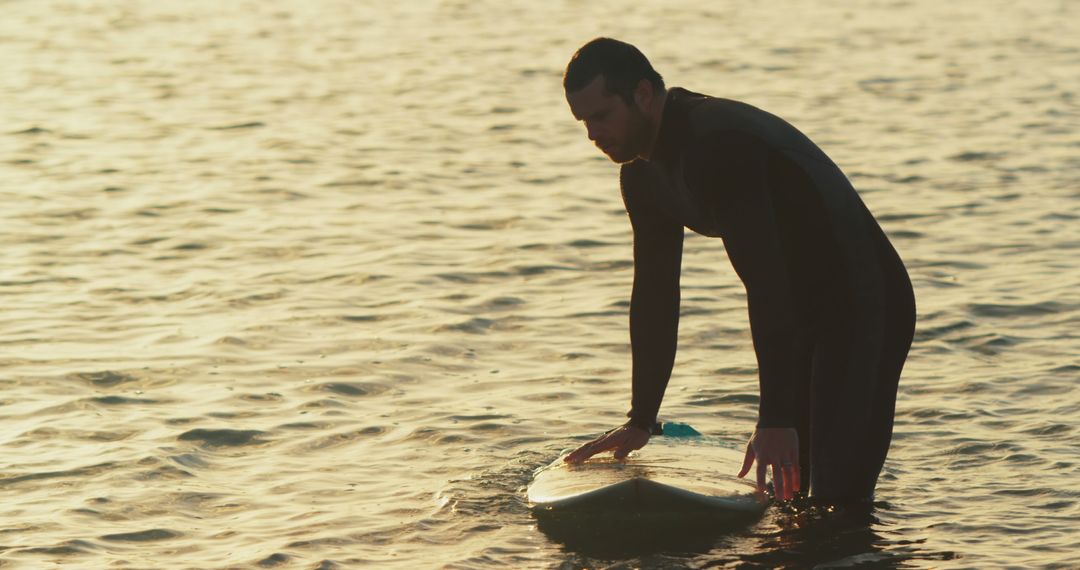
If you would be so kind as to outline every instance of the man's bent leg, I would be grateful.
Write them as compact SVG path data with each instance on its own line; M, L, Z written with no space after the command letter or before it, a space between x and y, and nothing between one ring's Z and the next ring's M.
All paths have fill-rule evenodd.
M873 425L881 421L875 402L886 396L879 386L879 375L883 338L884 318L871 318L859 323L835 323L817 345L814 356L811 385L810 463L810 493L816 501L839 504L865 502L871 500L878 472L872 468L874 459L887 453L888 442L881 442Z
M888 305L882 354L880 360L878 375L878 386L872 406L873 413L867 439L871 442L864 463L863 474L860 479L876 481L883 467L892 438L896 399L900 377L913 339L915 324L915 309L914 298L910 282L904 277L889 281Z

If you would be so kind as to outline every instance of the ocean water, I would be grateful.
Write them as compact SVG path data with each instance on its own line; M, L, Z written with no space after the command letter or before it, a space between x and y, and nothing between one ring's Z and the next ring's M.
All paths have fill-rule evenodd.
M742 2L304 1L7 0L0 3L0 469L0 568L351 568L1080 567L1080 261L1080 5L1068 0ZM538 527L523 497L531 473L567 449L621 422L629 401L628 307L631 235L617 188L617 169L591 145L562 100L561 71L576 47L601 34L638 44L671 85L745 101L785 117L818 142L848 174L908 265L918 295L919 327L899 392L895 439L871 517L851 517L772 507L754 525L684 541L594 543L562 539ZM686 244L681 350L661 415L742 442L752 430L758 393L743 292L717 240L691 236Z

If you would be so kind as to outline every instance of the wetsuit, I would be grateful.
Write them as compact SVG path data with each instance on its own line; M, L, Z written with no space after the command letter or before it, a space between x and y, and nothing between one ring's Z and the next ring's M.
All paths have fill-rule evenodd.
M843 173L812 141L784 120L746 104L673 88L668 92L656 145L650 161L639 159L623 165L620 178L623 197L634 231L634 278L630 314L633 371L630 425L652 428L674 363L679 313L679 282L684 228L722 239L730 260L746 290L753 343L758 362L760 391L758 427L790 427L798 429L803 489L824 500L866 500L871 498L891 440L898 379L912 339L915 319L914 294L902 261Z

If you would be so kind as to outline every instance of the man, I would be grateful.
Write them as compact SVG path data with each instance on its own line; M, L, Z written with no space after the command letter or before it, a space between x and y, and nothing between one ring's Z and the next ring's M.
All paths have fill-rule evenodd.
M752 337L759 367L759 413L756 428L748 443L740 478L757 462L757 486L762 489L770 466L775 497L786 501L802 489L818 500L834 504L870 501L889 446L899 376L914 334L915 308L911 283L897 253L839 168L801 132L779 118L741 102L704 96L679 88L666 89L662 79L636 47L610 38L598 38L583 46L569 62L563 83L573 116L584 123L589 139L621 167L620 185L633 230L634 277L630 311L632 358L632 403L628 422L572 452L565 460L575 463L609 450L619 459L647 444L674 363L679 312L681 259L684 227L704 235L722 239L730 261L746 288Z

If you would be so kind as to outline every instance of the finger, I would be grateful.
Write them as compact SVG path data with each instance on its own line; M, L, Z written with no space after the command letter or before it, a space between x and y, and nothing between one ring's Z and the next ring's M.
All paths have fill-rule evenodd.
M795 463L788 467L787 471L789 472L789 487L793 495L801 490L801 477L799 464Z
M599 442L592 442L594 443L584 445L581 448L574 452L570 453L573 457L572 462L579 463L594 456L601 451L604 451L604 445Z
M778 463L772 465L772 469L774 490L774 495L776 499L782 501L787 499L785 482L784 477L784 471L783 466Z
M748 443L746 450L743 463L740 472L738 473L738 477L741 478L745 476L748 472L755 459L755 455L752 448Z
M579 463L584 461L599 452L597 448L597 442L593 441L580 447L569 454L565 459L566 462L571 463Z
M779 471L779 474L782 481L782 492L780 495L783 500L789 500L792 496L790 484L790 480L788 472L789 470L787 465L778 465L774 468Z
M788 500L794 498L796 484L793 476L794 472L794 468L791 464L783 466L782 470L785 483L785 488Z
M564 462L572 464L579 463L590 456L587 453L587 449L583 447L575 450L571 452L571 453L564 457Z
M759 461L758 461L757 465L756 476L758 489L762 491L766 490L766 473L767 465Z
M582 456L586 456L587 451L591 448L592 442L581 446L574 450L566 456L565 455L564 461L568 463L575 463L581 460Z
M640 449L646 445L648 441L648 435L644 438L640 438L633 434L628 434L627 437L622 438L614 454L615 458L619 460L625 459L629 453Z
M637 445L632 441L622 441L615 449L613 455L616 460L622 460L626 458L630 452L640 449L641 445Z
M584 445L567 456L565 461L571 463L580 463L599 453L613 448L618 445L618 439L609 435L605 435Z

